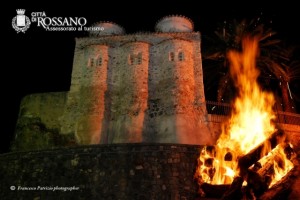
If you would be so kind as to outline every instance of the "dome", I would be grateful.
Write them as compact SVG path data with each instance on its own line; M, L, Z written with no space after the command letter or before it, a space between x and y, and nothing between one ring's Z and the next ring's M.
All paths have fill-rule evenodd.
M155 27L156 31L161 32L193 32L193 22L189 19L183 16L167 16L158 21Z
M120 26L114 23L110 22L99 22L92 25L91 30L89 30L89 35L93 37L109 35L121 35L125 33L124 29Z

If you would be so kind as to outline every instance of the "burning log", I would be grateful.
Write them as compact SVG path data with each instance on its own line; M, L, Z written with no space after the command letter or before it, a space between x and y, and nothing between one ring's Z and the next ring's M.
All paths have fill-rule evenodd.
M284 134L281 130L278 130L271 135L270 138L260 145L251 151L247 154L238 159L238 165L240 169L240 175L242 176L246 176L248 172L248 168L252 165L254 164L260 159L268 153L269 153L267 150L266 145L270 145L270 150L274 148L275 148L278 143L279 138L282 138Z
M276 128L274 125L274 113L272 107L275 103L273 95L262 90L259 86L257 80L259 72L255 67L255 59L258 54L258 40L246 37L243 41L241 51L229 51L228 56L230 64L230 74L234 82L238 89L238 96L234 102L233 111L229 119L222 129L222 132L214 148L202 151L199 159L201 163L199 170L200 174L200 183L204 182L216 184L225 184L232 183L230 187L224 194L222 199L255 199L264 193L268 188L283 178L294 166L290 161L294 153L291 146L283 146L287 144L284 132L279 129L275 132ZM242 186L244 181L247 181L247 186ZM266 135L271 136L266 139ZM277 145L280 149L275 148ZM238 175L239 177L233 178Z
M250 170L249 169L247 176L247 186L248 190L252 191L253 192L255 196L259 196L265 192L268 188L268 187L271 182L271 177L267 175L268 176L262 176L258 173L254 171Z
M272 183L272 181L276 175L275 169L276 167L282 170L286 170L289 166L284 163L290 161L284 159L293 159L295 154L293 154L293 150L289 144L280 144L277 146L271 151L268 155L264 157L252 167L248 170L247 175L247 188L251 188L250 189L257 197L260 196L266 192Z
M242 197L242 190L241 190L243 182L244 181L242 177L235 177L229 189L230 190L227 190L224 194L222 198L222 200L228 200L237 199L241 199Z
M290 187L294 184L297 179L300 167L298 164L297 166L293 167L290 171L275 184L262 195L261 195L259 199L262 200L277 199L281 199L284 197L286 200L287 194L291 193L292 187ZM297 163L297 159L296 154L292 148L288 143L284 148L284 155L285 153L287 159L291 161L293 163ZM281 160L277 161L279 163L279 167L282 167L284 161Z
M297 172L296 168L293 169L277 183L274 185L258 198L260 200L270 200L283 199L287 199L288 194L291 192L292 187L291 187L294 183L296 179L296 175L295 175Z
M273 179L275 176L275 166L280 169L285 170L285 162L288 162L284 159L291 159L296 156L292 148L289 144L282 142L282 132L275 132L269 139L263 144L254 149L249 153L242 157L238 160L238 164L240 169L240 175L242 179L247 181L247 185L243 193L242 185L232 183L231 188L224 194L223 199L232 199L236 197L242 193L245 195L245 191L258 197L265 193L268 189L271 184ZM271 150L265 148L265 143L270 142ZM276 144L280 142L279 146ZM231 194L234 193L234 195Z

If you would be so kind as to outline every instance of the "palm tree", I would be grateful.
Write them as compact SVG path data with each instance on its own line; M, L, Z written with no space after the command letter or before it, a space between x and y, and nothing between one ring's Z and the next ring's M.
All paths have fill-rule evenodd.
M260 18L249 21L244 20L240 21L234 20L227 23L225 21L223 27L215 31L215 35L209 38L205 38L207 43L207 49L204 49L203 54L203 61L204 71L208 78L205 79L205 83L208 90L212 84L216 84L215 80L219 80L217 84L217 102L228 102L235 96L235 91L229 73L229 64L226 55L229 50L241 50L241 42L244 37L251 35L257 37L259 40L260 50L257 65L261 72L261 79L265 86L269 86L270 79L274 78L279 81L285 111L293 112L293 108L291 99L292 95L289 86L290 81L299 77L299 66L297 62L293 62L292 59L293 48L285 48L282 41L276 38L276 34L271 28L267 28L260 22Z
M295 46L287 46L283 44L273 47L273 54L278 55L269 60L267 57L272 55L265 56L260 59L260 69L263 70L262 77L264 79L271 78L274 76L278 84L277 84L280 91L283 106L283 110L287 112L296 112L294 101L294 99L299 99L298 95L292 90L291 86L295 80L296 81L300 79L300 61L294 58Z

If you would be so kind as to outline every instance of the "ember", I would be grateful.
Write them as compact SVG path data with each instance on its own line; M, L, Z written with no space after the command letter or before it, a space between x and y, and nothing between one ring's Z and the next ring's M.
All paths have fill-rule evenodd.
M223 125L222 132L215 147L204 147L200 154L198 162L199 164L195 174L200 186L203 185L207 188L207 184L212 185L231 185L224 195L223 199L241 198L244 196L259 196L283 178L293 167L292 158L295 157L291 144L289 144L283 132L276 128L274 122L275 116L272 108L275 102L273 94L261 90L257 81L259 73L255 63L258 51L258 41L254 38L247 37L243 41L241 52L231 51L227 54L230 61L230 72L239 93L233 104L234 109L228 122ZM246 186L245 190L242 195L242 186ZM206 191L200 191L205 195Z

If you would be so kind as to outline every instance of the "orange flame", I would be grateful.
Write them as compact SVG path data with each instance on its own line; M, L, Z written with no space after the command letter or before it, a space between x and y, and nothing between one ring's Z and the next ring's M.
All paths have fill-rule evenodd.
M255 63L258 47L257 41L249 38L246 38L243 42L243 52L230 51L228 56L231 63L230 70L231 75L239 91L239 96L234 103L234 112L229 122L228 130L223 130L223 132L217 143L218 147L222 148L229 147L234 150L239 155L244 155L267 139L275 130L274 126L271 122L275 117L272 107L275 103L273 95L271 93L263 92L258 85L257 80L259 73L256 67Z
M282 177L283 177L292 169L294 165L293 164L287 157L284 151L284 146L283 146L280 144L279 144L271 151L265 156L258 161L262 166L264 166L269 158L269 157L273 157L273 166L274 174L273 176L270 184L269 187L271 187L279 181L280 181Z
M272 108L275 102L273 94L261 90L257 81L259 73L258 69L256 67L256 59L258 52L258 43L257 39L249 38L244 38L242 45L242 52L231 51L227 54L230 61L230 73L238 90L238 96L234 102L233 111L229 121L225 125L223 123L222 132L218 140L213 153L207 151L207 147L203 149L199 158L200 162L202 163L197 170L198 175L203 179L200 181L212 184L228 184L232 183L234 176L239 175L238 162L238 158L246 154L253 149L264 142L270 135L276 131L274 124L272 122L275 118ZM286 169L291 167L283 167L286 175ZM282 170L277 167L277 172L282 171ZM282 177L284 173L280 173L279 177ZM272 180L279 179L278 177Z

